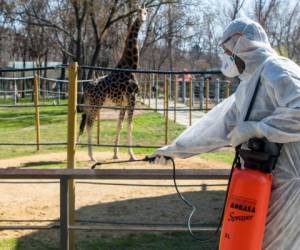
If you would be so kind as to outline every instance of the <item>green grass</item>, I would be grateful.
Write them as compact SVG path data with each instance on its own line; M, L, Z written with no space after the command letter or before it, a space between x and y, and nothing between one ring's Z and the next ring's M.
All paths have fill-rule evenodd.
M169 250L203 250L216 249L217 245L218 237L214 238L210 243L201 243L195 240L189 235L186 233L153 234L149 233L150 234L133 234L115 237L111 236L103 236L95 239L76 241L76 250L154 250L158 249ZM54 250L59 249L58 242L46 241L39 240L29 237L23 237L25 238L16 239L0 240L0 250ZM205 238L210 235L202 233L199 236Z
M52 244L54 243L47 242L47 244L46 245L43 241L30 238L12 238L14 239L10 239L0 240L0 249L3 250L55 250L59 248Z
M0 111L0 143L36 143L35 118L35 113L34 108L2 108ZM52 106L54 107L44 107L40 108L41 139L41 143L60 142L66 142L67 138L67 107ZM152 112L134 116L133 144L142 145L164 145L164 120L160 114ZM27 155L32 155L37 153L34 146L29 147L23 146L0 146L0 159L16 157ZM113 144L116 131L116 120L101 120L101 132L100 136L102 144ZM175 123L170 120L169 127L169 140L171 141L183 131L184 127ZM67 150L65 146L42 146L39 153L42 153ZM121 144L127 144L127 123L124 121L124 127L121 133ZM134 149L134 153L152 153L155 149ZM93 139L96 144L96 126L94 126ZM87 143L86 132L80 142ZM95 148L95 150L104 150L111 151L110 148ZM81 114L78 114L78 128ZM126 151L126 149L121 149L121 151Z
M126 249L131 250L150 250L154 249L173 250L197 250L201 249L206 250L216 248L216 239L210 243L206 244L200 243L192 238L186 233L175 233L171 234L154 234L132 235L115 238L105 238L97 240L78 242L76 249L81 250L101 250L111 250L109 249L120 250ZM202 234L202 237L207 237L208 235Z
M209 243L204 245L192 239L187 233L165 234L152 234L139 234L125 235L116 237L108 236L101 236L94 238L76 241L76 250L132 250L137 249L142 250L155 249L172 250L215 249L218 240L216 239ZM34 108L0 108L0 143L35 143L35 135L34 112ZM134 117L133 143L140 145L164 145L164 119L160 114L152 112L148 112ZM40 107L41 123L41 142L65 142L67 134L67 107L54 107ZM52 241L46 238L40 237L34 237L31 235L19 238L7 239L0 239L0 250L51 250L58 249L58 241ZM36 151L34 146L28 147L4 146L0 146L0 159L11 158L22 156L28 156L37 154L61 151L66 151L66 146L42 146L39 152ZM106 144L113 144L116 127L116 120L101 120L101 143ZM233 152L229 151L220 151L216 152L203 154L199 157L209 160L219 160L227 163L231 163L233 156ZM63 162L41 162L37 164L31 163L23 167L42 168L63 168L67 164ZM185 128L171 121L169 123L169 142L178 136ZM121 135L121 144L127 144L127 131L125 122ZM151 154L155 149L134 149L135 153ZM98 151L111 151L111 148L94 148ZM94 142L96 142L96 126L94 126ZM84 144L87 140L86 135L84 135L81 141ZM205 238L209 235L203 233L200 235ZM46 105L54 101L44 101ZM84 163L78 163L78 167L82 167ZM29 98L23 103L30 103ZM4 101L0 99L0 103L4 105ZM125 148L120 151L127 151ZM37 232L38 236L42 232ZM66 100L61 102L65 104Z
M0 108L0 143L35 143L36 134L35 129L35 112L34 108ZM133 144L138 145L164 145L164 120L161 114L152 112L148 112L134 117ZM41 143L58 142L66 142L67 138L67 107L55 106L50 107L40 107L41 139ZM51 152L66 151L66 146L41 146L40 152L37 152L35 146L0 146L0 159L11 158ZM100 129L100 143L105 144L113 144L116 131L116 120L101 120ZM213 159L222 161L226 163L231 163L234 155L231 151L219 151L215 152L202 154L201 158L209 160ZM183 126L176 124L172 121L169 121L169 143L175 138L184 130ZM127 124L125 120L123 129L121 133L121 144L127 144ZM141 149L135 148L134 151L137 154L150 154L156 149ZM94 147L94 151L111 151L111 148L103 147ZM96 126L94 126L93 137L94 143L96 143ZM87 142L86 132L81 140L82 144ZM81 114L78 114L78 128L80 123ZM43 102L46 104L52 104L53 100ZM122 147L120 152L125 152L128 150ZM61 103L66 105L66 100L62 100ZM25 103L31 101L25 98ZM85 149L85 147L80 148Z
M0 249L5 250L11 250L16 249L18 239L3 239L5 240L0 240Z
M35 113L34 108L0 108L0 143L35 143L35 138L36 134L35 129ZM54 142L56 141L61 142L66 141L66 129L67 107L46 107L40 108L41 136L41 142ZM30 147L24 146L0 146L0 159L16 157L35 154L36 152L34 145ZM41 153L49 151L66 150L62 147L50 146L42 148Z

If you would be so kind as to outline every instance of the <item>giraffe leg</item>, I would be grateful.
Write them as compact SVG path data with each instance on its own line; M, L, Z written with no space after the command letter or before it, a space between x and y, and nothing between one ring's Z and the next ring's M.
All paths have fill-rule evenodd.
M81 136L79 131L77 138L77 144L79 144L81 140L80 136Z
M130 160L136 160L136 158L135 158L131 145L132 147L132 133L133 125L132 121L133 123L133 118L134 106L130 106L132 107L128 110L128 144L130 147L128 148L128 152L130 156Z
M118 159L118 147L120 139L120 134L121 130L123 127L123 123L125 115L125 111L126 111L125 109L121 109L119 115L119 117L117 127L115 142L114 153L113 159Z
M85 126L86 126L86 121L87 115L88 114L84 113L82 115L81 124L80 122L80 127L77 138L77 144L81 143L80 142L81 136L83 134Z
M97 162L98 161L94 158L92 150L92 132L93 124L95 120L97 111L92 110L88 113L86 125L87 126L88 142L88 154L90 158L91 161L93 161Z
M90 158L91 161L97 162L98 161L94 158L92 148L92 127L87 127L88 141L88 154Z

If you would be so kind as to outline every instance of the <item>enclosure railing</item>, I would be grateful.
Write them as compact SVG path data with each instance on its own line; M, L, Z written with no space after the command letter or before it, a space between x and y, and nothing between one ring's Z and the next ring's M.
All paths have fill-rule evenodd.
M116 169L91 170L85 169L0 169L0 179L56 179L60 180L60 214L59 225L50 225L42 226L36 225L32 226L28 225L26 226L14 225L0 226L0 230L44 230L60 228L60 250L71 250L75 249L75 239L73 235L74 231L79 230L121 231L150 232L180 232L188 230L184 226L140 225L107 225L103 226L87 225L79 225L76 221L74 217L73 204L70 201L70 196L74 195L73 187L69 183L75 179L101 179L106 180L110 179L117 180L173 180L172 170L126 169L128 170ZM176 180L227 180L229 176L229 170L223 169L212 169L190 170L176 170ZM195 231L215 231L217 228L211 227L196 226L192 229ZM72 221L70 218L74 218Z
M78 65L75 63L68 65L62 65L58 67L49 67L26 69L0 69L0 73L6 72L27 71L36 70L34 71L49 69L54 70L68 67L68 105L59 104L58 106L68 106L68 130L67 153L67 170L18 170L12 169L0 170L0 178L12 178L16 179L31 178L60 179L61 195L60 193L61 205L61 249L74 249L74 230L84 230L89 228L80 227L75 224L75 188L74 179L91 179L95 178L104 179L171 179L173 174L168 170L92 170L74 170L76 167L75 154L77 145L87 145L85 144L76 144L76 126L77 114L76 110L77 106L78 82ZM156 93L155 108L150 107L152 91L148 89L143 92L145 104L145 97L147 93L149 94L148 108L136 108L136 110L160 110L164 112L165 120L165 145L169 141L168 134L169 111L184 110L189 112L189 124L192 125L192 118L191 113L196 110L201 111L209 111L209 84L210 78L205 76L221 73L218 71L181 71L171 72L167 71L139 70L116 69L84 66L79 67L84 70L89 69L112 72L114 71L133 72L137 74L145 73L150 74L157 74L156 80L159 75L164 75L163 85L164 93L164 109L157 106L157 89ZM173 81L173 89L171 86L173 75L182 75L183 82L182 87L183 94L182 98L186 99L187 83L185 79L186 74L202 75L205 86L205 92L206 98L205 109L199 108L195 109L192 107L195 82L189 81L189 101L187 109L179 109L175 104L173 108L169 106L170 98L170 93L177 93L177 80ZM228 177L227 171L216 170L212 171L204 170L179 170L177 174L178 179L224 179ZM0 105L0 107L34 107L36 116L36 144L38 149L41 144L39 128L40 124L39 119L39 107L52 106L39 103L39 81L41 77L35 75L34 80L34 105ZM98 108L115 109L117 110L125 107L104 107L102 106ZM66 145L66 143L46 143L49 145ZM149 146L137 145L135 147L141 147L154 148L158 146ZM18 145L11 143L0 143L0 145ZM142 227L137 230L146 230L146 228ZM176 104L177 94L174 99ZM88 81L81 81L85 84ZM173 117L176 119L176 112ZM156 82L154 86L159 86ZM105 145L109 147L115 145ZM120 145L126 147L130 145ZM116 230L116 228L111 228L111 230Z
M230 82L217 79L214 82L210 80L210 76L220 74L219 70L197 71L172 71L144 70L119 69L99 67L92 67L83 65L78 67L82 70L90 69L102 72L132 72L137 74L140 81L140 100L147 107L135 107L135 110L163 112L164 116L164 144L168 144L169 138L169 123L171 111L173 112L174 122L177 122L177 112L188 112L188 125L192 126L192 115L194 111L201 111L208 112L211 108L211 97L213 94L214 105L219 103L221 92L226 99L230 94ZM4 77L0 77L0 86L2 81L13 80L16 87L16 80L33 80L34 83L32 92L34 101L34 105L16 105L16 103L13 105L1 104L0 108L9 108L13 107L24 108L35 107L36 146L38 151L41 145L40 120L39 108L43 107L60 106L68 106L65 104L60 104L60 98L62 94L67 95L70 93L68 89L70 80L64 80L54 79L50 77L43 77L35 74L34 77L14 78ZM0 68L0 73L3 73L28 71L39 72L42 70L55 70L68 69L69 65L58 65L58 66L34 68L17 69L11 68ZM57 91L42 90L40 86L42 80L54 82L58 84L67 84L65 92L61 90L61 86L56 86ZM45 91L48 93L57 93L58 100L52 104L44 104L39 102L40 98ZM97 144L94 146L109 146L109 144L100 144L100 114L98 114L97 125ZM163 108L157 106L161 87L163 90ZM117 110L122 109L122 107L98 106L102 109ZM184 108L177 106L181 98L184 103L188 96L188 101ZM86 84L94 80L77 80L77 84ZM13 92L15 100L19 90L15 87ZM148 79L142 79L140 74L147 74ZM196 100L197 96L199 100L199 106L195 108ZM150 106L153 98L155 99L155 105ZM214 92L209 91L211 86L214 86ZM77 93L82 94L79 87ZM190 75L195 77L185 79ZM83 103L76 106L83 107ZM140 147L140 145L133 145L133 147ZM23 90L27 93L31 90ZM173 106L170 105L173 99ZM59 145L64 145L60 141ZM1 144L3 146L10 143ZM11 90L7 91L2 93L7 93ZM164 76L162 80L160 76ZM148 97L148 103L146 100ZM54 145L58 145L56 142ZM113 147L112 143L110 146Z

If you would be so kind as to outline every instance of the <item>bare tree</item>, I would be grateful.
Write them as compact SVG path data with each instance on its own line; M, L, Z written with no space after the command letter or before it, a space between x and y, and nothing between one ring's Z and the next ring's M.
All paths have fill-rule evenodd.
M231 2L231 5L229 11L228 9L228 14L231 20L233 20L237 18L240 11L244 5L245 4L245 0L235 0Z
M272 15L275 11L277 7L278 8L281 1L282 0L255 0L255 17L258 22L267 30L268 28L268 19L272 19Z
M290 0L255 0L252 5L244 0L235 0L226 5L214 0L97 0L35 0L1 0L0 5L0 28L1 32L0 43L1 48L0 63L4 64L13 57L18 58L24 61L29 60L37 61L41 64L49 60L58 60L65 64L72 61L77 61L81 64L108 66L114 66L122 51L128 27L136 12L138 4L145 4L150 11L147 21L140 34L140 54L142 67L171 69L216 67L219 63L218 54L218 43L225 25L243 12L259 21L268 33L272 46L281 54L299 60L300 53L299 4ZM92 70L85 72L80 72L80 78L91 78ZM65 78L65 71L62 69L60 78ZM15 41L9 44L8 40Z

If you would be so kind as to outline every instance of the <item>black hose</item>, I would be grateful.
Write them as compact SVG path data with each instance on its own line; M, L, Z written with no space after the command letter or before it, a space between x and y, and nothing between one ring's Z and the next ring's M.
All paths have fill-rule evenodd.
M235 167L238 162L238 151L236 151L235 159L234 159L231 170L227 188L226 193L224 204L221 217L218 225L216 230L211 236L206 239L202 239L196 236L193 231L192 228L191 224L192 218L194 214L197 209L194 205L183 196L179 190L178 187L176 179L176 167L174 159L172 157L164 156L165 160L170 161L172 162L173 172L173 181L175 189L180 199L188 206L192 209L187 222L187 226L190 234L193 238L203 243L205 243L211 241L218 233L221 227L225 211L226 203L228 195L228 192L234 167ZM156 157L152 157L146 156L145 158L137 160L113 161L115 162L98 162L91 166L93 170L96 166L101 165L112 164L121 163L138 162L143 161L154 162Z

